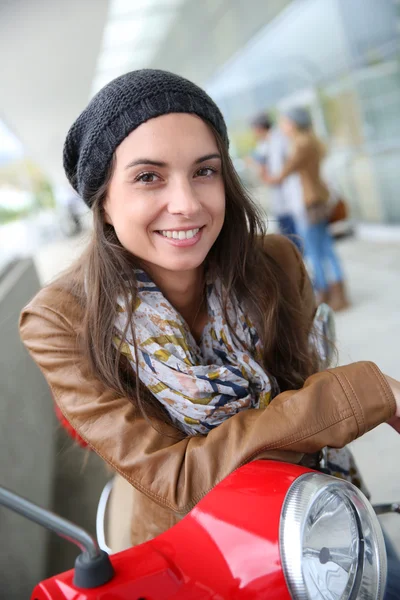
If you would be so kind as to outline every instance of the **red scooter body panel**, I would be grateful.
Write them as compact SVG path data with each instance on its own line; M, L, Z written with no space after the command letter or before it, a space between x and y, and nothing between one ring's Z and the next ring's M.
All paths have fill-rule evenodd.
M281 510L287 491L296 478L310 470L294 465L270 461L256 461L243 466L225 479L206 495L184 519L165 533L146 543L110 556L116 574L111 581L103 586L92 590L80 590L73 586L73 570L67 572L44 581L35 588L30 600L226 600L290 600L281 564L279 548L279 531Z

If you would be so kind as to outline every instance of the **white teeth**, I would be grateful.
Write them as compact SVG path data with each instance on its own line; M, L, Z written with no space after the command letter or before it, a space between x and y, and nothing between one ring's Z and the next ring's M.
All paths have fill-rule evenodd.
M199 232L199 228L195 228L197 229L188 230L184 231L183 230L177 231L166 231L164 230L159 232L165 237L182 240L185 239L190 239L194 237Z

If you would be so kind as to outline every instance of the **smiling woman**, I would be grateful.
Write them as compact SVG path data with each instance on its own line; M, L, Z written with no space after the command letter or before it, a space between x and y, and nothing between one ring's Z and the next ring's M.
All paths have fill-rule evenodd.
M204 91L181 77L161 71L146 70L127 73L109 84L96 95L68 132L63 162L70 182L93 212L93 236L87 251L67 273L39 293L24 310L21 319L21 336L48 380L61 412L83 439L131 484L133 497L132 544L147 540L170 527L219 481L245 462L264 457L300 463L304 456L318 469L318 453L325 445L339 448L388 419L396 427L400 413L399 383L383 375L373 363L363 362L323 371L316 348L313 323L316 309L311 285L299 252L287 239L265 234L263 219L242 186L229 158L227 129L219 109ZM342 468L342 476L351 477L350 468Z
M216 139L210 127L196 115L178 113L164 115L146 122L130 133L117 148L113 170L104 209L106 222L112 225L121 245L142 261L144 266L155 282L165 279L166 270L170 284L175 277L181 291L190 286L195 272L202 264L222 229L225 213L225 194L221 168L221 157L218 151Z

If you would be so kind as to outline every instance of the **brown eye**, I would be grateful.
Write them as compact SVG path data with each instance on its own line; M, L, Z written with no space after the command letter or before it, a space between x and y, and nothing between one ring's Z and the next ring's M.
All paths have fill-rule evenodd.
M147 184L155 183L157 181L158 177L155 173L151 172L140 173L135 179L135 182L141 182Z
M197 171L195 176L198 177L210 177L216 173L217 172L216 169L209 167L206 167L202 168Z

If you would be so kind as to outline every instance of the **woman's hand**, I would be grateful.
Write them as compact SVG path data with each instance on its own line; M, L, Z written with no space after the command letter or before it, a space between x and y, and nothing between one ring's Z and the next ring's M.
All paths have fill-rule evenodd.
M396 406L396 411L395 416L391 418L388 422L396 431L400 433L400 383L394 379L386 375L385 377L392 391L395 398Z

